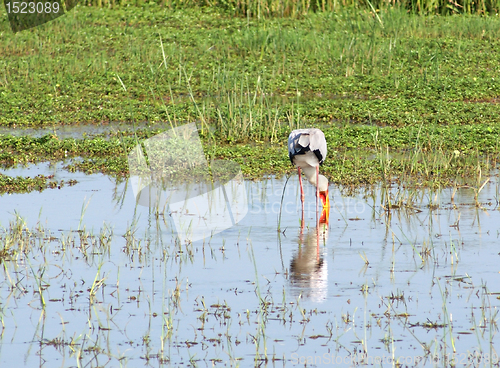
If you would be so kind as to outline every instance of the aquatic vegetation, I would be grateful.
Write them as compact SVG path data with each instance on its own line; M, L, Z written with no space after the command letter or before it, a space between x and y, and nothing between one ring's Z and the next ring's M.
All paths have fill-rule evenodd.
M96 0L92 7L78 6L69 14L32 30L11 34L5 14L0 12L0 167L0 259L1 269L0 306L2 366L73 365L77 366L198 365L371 365L418 366L497 365L498 302L498 206L500 199L497 169L500 131L498 64L500 21L497 16L415 16L398 7L372 3L318 1L215 2L223 7L207 7L196 1L129 4ZM247 180L249 213L238 225L199 241L180 241L168 208L137 207L130 189L127 155L140 143L171 128L192 122L197 124L207 161L227 159L238 164ZM329 153L322 171L332 183L329 237L318 247L309 247L299 229L297 176L281 177L293 171L284 142L292 129L317 126L325 132ZM489 1L448 3L446 10L431 2L406 3L414 13L495 13L498 3ZM56 163L72 178L62 180L45 171L37 176L15 176L22 164ZM313 211L306 209L305 238L313 236ZM83 130L81 135L60 135L62 123ZM47 188L61 190L11 196ZM99 133L88 133L91 124L99 125ZM181 145L172 151L176 156L187 148Z
M4 364L22 361L33 366L63 360L69 365L116 364L133 367L139 360L151 364L232 365L271 364L367 364L389 362L424 366L439 361L448 366L467 360L474 366L487 366L498 361L496 342L499 302L494 280L498 272L496 264L485 261L498 255L496 203L487 203L498 185L496 176L477 195L484 208L475 207L474 192L460 189L439 191L437 209L427 205L434 203L436 191L420 189L414 196L413 211L404 208L383 211L384 196L396 194L397 188L378 188L350 197L342 197L337 189L332 192L332 219L343 217L346 222L334 221L317 254L317 248L300 239L298 218L300 209L297 177L292 177L283 193L284 179L248 183L251 207L247 218L236 228L193 243L181 243L168 226L169 213L160 214L136 207L132 201L124 201L121 208L113 205L120 199L110 197L108 190L101 190L77 205L65 206L66 200L55 194L50 202L64 213L64 221L56 221L60 212L32 211L45 203L39 197L23 205L28 215L0 213L0 227L1 299L2 344L9 347L9 354L1 354L0 359ZM82 187L84 196L93 188L103 188L107 178L100 176L98 182L84 182L66 190L76 195L78 186ZM306 216L305 238L314 233L315 212L312 207ZM282 232L277 233L274 225L280 211ZM126 184L119 184L117 191L126 190ZM2 201L11 209L14 202ZM305 194L314 198L312 189Z
M328 159L321 169L331 182L345 186L372 185L381 181L417 188L432 187L474 186L479 189L491 170L496 167L499 157L500 124L464 124L451 127L435 124L395 128L351 124L324 129L329 149ZM64 165L69 172L80 171L90 174L100 172L120 178L128 176L127 154L141 139L153 136L157 131L137 132L134 137L131 133L105 138L101 137L78 139L70 138L60 139L52 134L38 138L27 136L0 136L0 164L7 168L19 164L34 163L42 161L57 161L70 158L79 159ZM279 136L280 143L257 142L252 144L245 143L221 144L209 137L202 138L202 142L208 160L231 160L239 164L246 178L258 179L270 174L281 175L294 171L289 162L286 147L281 143L286 141L286 136ZM35 190L40 187L26 179L25 185L16 185L4 175L1 186L12 191ZM483 178L479 184L478 179Z
M78 182L76 180L72 180L66 181L62 180L58 182L59 181L51 180L53 176L38 175L32 178L30 177L25 177L21 176L13 177L6 175L0 173L0 193L24 193L34 191L42 191L48 188L55 188L60 189L66 184L71 186L76 184Z
M292 129L315 126L325 131L330 153L324 171L332 182L349 187L381 182L403 182L407 185L442 187L475 184L478 164L482 167L483 178L496 165L499 149L498 139L500 131L498 65L494 62L499 49L499 20L494 17L416 17L394 8L378 12L378 20L367 10L311 13L297 19L281 18L237 18L205 8L173 11L148 3L139 14L133 8L103 9L77 7L72 14L42 26L38 35L29 30L16 36L6 31L0 42L0 64L5 72L0 79L0 125L14 129L29 126L50 128L54 131L41 137L0 135L0 163L6 168L25 163L75 158L65 166L69 171L100 172L119 177L127 176L126 154L139 142L172 127L196 120L208 159L229 159L238 162L247 178L260 178L267 174L281 175L292 170L281 146ZM77 138L60 137L57 132L62 121L66 124L110 124L109 132ZM129 123L130 129L113 125L117 121ZM64 42L69 33L73 42Z
M230 140L245 138L269 139L292 123L370 122L397 126L433 122L445 124L477 123L487 119L497 122L496 103L499 94L498 65L494 62L499 49L499 20L495 17L416 17L395 9L381 12L379 16L384 23L383 28L368 11L312 14L297 20L278 18L258 20L231 17L211 11L196 9L172 11L149 4L139 12L133 7L112 10L78 6L72 12L73 16L62 17L41 27L38 41L31 30L15 36L8 31L5 19L0 25L5 30L0 49L1 66L5 70L0 87L2 93L0 125L14 126L39 125L56 127L60 124L150 121L188 122L199 120L213 127ZM63 42L69 33L72 43Z

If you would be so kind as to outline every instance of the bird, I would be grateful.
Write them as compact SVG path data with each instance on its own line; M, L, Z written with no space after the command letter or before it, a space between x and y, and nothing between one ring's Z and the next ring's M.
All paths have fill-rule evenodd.
M302 213L304 213L304 203L305 197L302 184L301 171L303 171L308 181L316 187L316 205L317 221L319 225L318 215L319 205L318 201L321 200L323 211L329 211L328 180L325 176L319 174L319 167L325 160L327 153L327 145L324 133L319 129L313 127L308 129L298 129L291 132L288 139L288 145L289 157L291 161L298 169L299 180L301 195Z
M302 228L298 240L298 248L290 263L290 275L289 279L292 286L292 294L297 291L306 297L312 297L313 300L318 301L322 300L326 297L328 286L328 272L327 259L321 254L317 243L318 239L325 244L328 238L328 222L320 220L320 228L309 228L305 236Z

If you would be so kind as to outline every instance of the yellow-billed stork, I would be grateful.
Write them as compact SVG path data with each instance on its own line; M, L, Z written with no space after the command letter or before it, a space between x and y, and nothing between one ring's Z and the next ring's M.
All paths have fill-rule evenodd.
M323 211L326 211L327 218L329 213L328 179L324 176L319 174L319 167L324 161L327 154L327 146L324 133L320 129L314 128L309 129L298 129L291 132L288 139L288 146L290 161L298 168L299 181L301 194L302 212L304 212L304 194L301 176L301 171L304 173L308 181L316 187L316 212L318 218L319 200L321 200Z

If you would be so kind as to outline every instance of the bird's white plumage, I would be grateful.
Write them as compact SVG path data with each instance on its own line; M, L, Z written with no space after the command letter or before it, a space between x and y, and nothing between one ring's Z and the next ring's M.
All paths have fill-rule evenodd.
M327 154L327 146L324 134L320 129L314 128L308 129L298 129L291 132L288 139L289 157L293 164L301 168L310 183L316 186L316 169L324 160ZM318 182L319 191L326 191L328 188L328 179L322 175L319 175Z
M291 132L288 139L289 157L295 165L294 159L308 152L314 153L317 158L315 162L315 166L323 162L327 154L327 146L324 134L320 129L314 128L308 129L298 129Z
M317 157L313 152L309 151L303 154L295 155L292 160L293 164L302 168L306 168L308 166L314 167L319 166L320 163Z

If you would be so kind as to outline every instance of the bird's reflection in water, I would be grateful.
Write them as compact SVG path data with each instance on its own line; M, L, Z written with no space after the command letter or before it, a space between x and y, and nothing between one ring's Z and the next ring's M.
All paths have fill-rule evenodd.
M324 208L319 222L319 226L308 229L305 235L302 226L298 241L298 249L291 261L290 268L290 278L292 294L298 296L301 292L303 297L312 299L313 301L320 302L326 299L328 282L327 278L328 272L327 262L323 252L327 249L322 245L326 244L328 233L328 222L329 208Z

